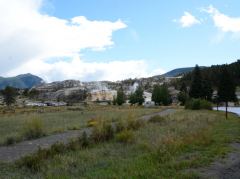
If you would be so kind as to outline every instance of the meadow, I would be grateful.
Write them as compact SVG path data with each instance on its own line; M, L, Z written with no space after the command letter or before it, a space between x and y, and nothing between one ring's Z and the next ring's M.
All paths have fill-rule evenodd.
M208 165L215 160L224 156L232 150L230 144L234 142L240 142L240 121L238 117L232 114L227 121L224 117L224 113L220 112L203 110L197 111L178 109L176 113L170 115L165 117L154 117L137 128L132 128L113 135L112 138L98 142L93 142L89 140L90 144L85 147L77 148L67 148L41 161L37 170L33 170L26 165L24 159L20 166L18 163L0 163L0 176L3 178L105 178L199 178L198 173L191 171L193 169ZM77 125L84 126L86 122L93 114L99 116L103 119L109 119L115 121L122 119L128 120L129 116L135 116L130 118L137 118L145 114L158 111L161 109L148 109L138 108L134 109L124 108L105 108L86 111L84 113L73 111L63 111L59 113L51 113L41 114L41 117L54 127L49 127L48 130L53 131L60 126L66 128ZM23 119L15 116L3 118L6 124L9 122L14 125L16 121ZM12 129L10 123L8 128ZM52 120L50 116L55 116ZM62 122L56 122L57 119Z
M16 109L14 113L12 112L4 112L0 113L0 145L5 145L8 139L15 138L21 140L21 138L24 134L25 130L27 130L29 123L36 119L40 122L43 130L44 135L50 135L54 133L60 133L69 130L77 130L87 126L88 121L93 118L104 118L104 120L112 120L127 117L130 113L137 117L147 114L150 114L159 111L159 108L147 109L136 107L119 107L99 106L95 106L81 107L56 107L34 108L22 108Z

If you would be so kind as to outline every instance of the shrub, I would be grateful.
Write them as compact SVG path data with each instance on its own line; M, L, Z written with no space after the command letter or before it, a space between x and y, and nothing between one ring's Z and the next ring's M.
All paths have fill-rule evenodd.
M85 131L82 133L82 137L80 138L79 139L79 140L81 147L85 148L89 146L90 142L89 143L89 139L86 132Z
M20 141L21 141L21 137L19 136L8 136L4 142L5 145L11 145L16 143Z
M144 125L144 121L139 119L129 119L127 122L127 129L129 130L133 129L131 130L136 130L143 126Z
M119 121L115 123L115 129L117 133L118 133L126 129L127 127L127 123L125 121L121 120L119 120Z
M32 171L35 172L40 171L40 169L42 165L42 159L36 154L37 155L27 156L23 158L19 161L17 162L17 166L22 167L26 167Z
M73 151L75 151L79 149L80 148L80 144L79 146L78 140L74 139L71 139L69 143L67 144L66 149Z
M129 143L133 142L133 132L130 130L124 130L122 131L116 135L116 140L119 142L125 143Z
M52 145L50 149L43 149L39 148L38 152L32 155L31 155L24 157L16 162L17 166L21 168L21 167L25 167L29 169L34 172L40 171L41 168L43 164L44 160L48 159L58 154L64 153L67 149L73 149L71 148L66 146L62 143L57 143L53 145Z
M185 106L186 109L196 110L203 109L211 110L212 108L212 104L209 102L205 100L199 99L192 99L188 101L187 102Z
M72 126L67 128L69 130L79 130L81 128L77 126Z
M59 142L55 143L55 144L51 146L50 151L51 156L53 156L57 154L60 154L65 152L67 148L67 146L66 146L62 143L60 142Z
M29 139L33 139L41 137L45 135L43 128L43 124L41 120L38 118L34 118L32 119L25 124L25 126L23 134L24 138Z
M154 116L149 119L149 122L154 123L161 123L165 121L165 118L161 116L157 115Z
M112 139L114 135L114 131L112 126L111 123L103 122L100 123L96 126L93 128L93 131L91 137L95 142L99 142L106 141Z
M201 109L213 110L212 109L212 103L206 100L202 100L201 99L200 104Z

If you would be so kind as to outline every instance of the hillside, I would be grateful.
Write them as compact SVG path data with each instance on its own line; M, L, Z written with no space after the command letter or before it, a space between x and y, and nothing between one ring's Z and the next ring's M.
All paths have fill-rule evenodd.
M9 78L0 77L0 89L4 89L6 86L10 86L21 89L28 88L30 88L36 85L38 85L42 83L43 81L44 80L39 77L31 74L24 74L14 77L7 77Z
M193 67L188 67L184 68L178 68L170 71L162 75L165 77L176 77L186 73L190 72L195 68Z

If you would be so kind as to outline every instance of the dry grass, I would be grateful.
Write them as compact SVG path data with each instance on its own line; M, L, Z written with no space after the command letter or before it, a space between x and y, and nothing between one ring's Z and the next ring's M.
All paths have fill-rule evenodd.
M0 173L5 172L4 176L10 176L6 174L12 173L22 179L26 174L31 178L58 178L62 177L71 178L99 178L100 175L103 178L197 178L196 174L185 174L186 169L209 165L215 159L222 156L230 150L229 143L234 141L239 140L240 130L240 123L239 118L230 115L229 120L225 120L224 114L211 111L191 111L185 110L164 118L164 122L148 123L141 127L135 130L127 131L129 115L124 118L120 118L121 126L119 132L115 137L120 136L120 140L109 140L95 144L88 145L87 149L81 147L77 149L74 141L68 149L63 152L48 158L44 159L37 173L33 173L26 169L21 169L11 166L7 167L5 166L0 169ZM129 144L128 138L132 138Z
M23 138L28 139L26 140L39 138L45 135L43 121L40 119L36 117L34 118L33 118L27 121L24 127L23 134Z
M92 126L96 125L94 121L98 118L102 118L105 120L110 121L114 120L117 121L122 118L127 118L129 113L133 113L137 117L147 114L155 112L161 110L161 108L157 109L132 108L122 107L103 107L99 106L95 107L96 106L90 107L90 106L80 111L79 110L73 111L69 110L64 107L57 108L53 107L53 108L49 107L44 108L43 113L38 113L36 108L16 109L16 113L6 114L0 114L0 145L5 144L7 140L12 140L10 138L21 138L24 129L26 124L33 118L39 118L43 124L44 132L48 135L55 133L63 132L67 130L77 130L87 126ZM29 113L21 112L22 110L30 111ZM90 119L94 119L92 124ZM99 117L93 117L97 115Z

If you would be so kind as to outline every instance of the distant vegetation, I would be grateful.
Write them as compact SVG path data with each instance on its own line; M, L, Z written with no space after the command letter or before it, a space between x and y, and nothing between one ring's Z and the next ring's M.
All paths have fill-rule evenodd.
M196 65L195 69L190 73L185 75L180 81L181 91L178 97L182 104L186 104L186 109L206 109L211 108L207 101L211 102L215 102L217 105L221 102L225 104L226 108L226 119L227 117L227 112L228 102L233 102L237 101L236 94L235 95L237 85L239 85L240 69L240 60L230 65L224 65L214 66L207 68L201 68ZM214 88L218 93L213 96Z
M221 73L225 67L229 72L236 86L240 86L240 60L239 60L235 62L230 64L218 65L214 65L210 67L202 68L201 71L203 80L204 79L210 82L210 83L215 89L218 85L219 87ZM189 85L191 82L193 72L192 72L185 74L181 81L183 81Z

